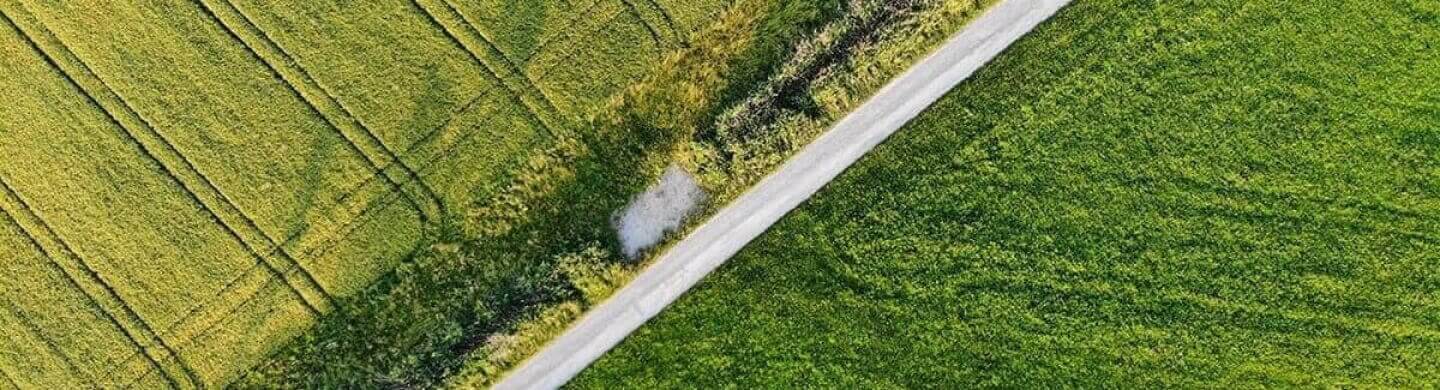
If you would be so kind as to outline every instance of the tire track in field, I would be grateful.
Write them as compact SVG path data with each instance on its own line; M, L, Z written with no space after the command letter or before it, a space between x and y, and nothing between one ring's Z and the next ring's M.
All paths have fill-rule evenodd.
M15 389L21 389L21 386L19 384L9 372L2 367L0 367L0 378L3 378L11 387Z
M48 52L35 37L21 29L22 34L31 46L52 67L110 120L128 140L134 143L146 157L156 163L169 179L173 181L233 239L247 249L250 255L266 267L275 277L283 279L301 301L317 316L325 312L325 308L333 306L334 299L308 270L301 268L302 281L290 281L279 269L288 267L286 263L299 265L297 261L281 248L276 253L262 247L275 247L275 242L222 191L142 115L60 40L32 15L20 14L34 23L33 30L53 47ZM236 229L231 220L239 220L245 229L244 233ZM320 296L313 303L307 293ZM157 151L165 154L167 158L161 158ZM278 260L266 253L277 254ZM169 159L180 163L167 163Z
M331 239L321 242L315 247L305 252L308 255L323 256L337 246L362 225L374 220L372 213L377 210L393 204L396 199L392 193L374 200L353 219L345 224L338 232L342 232ZM457 152L460 145L474 138L475 133L471 132L462 137L455 145L445 150L442 154L431 158L426 165L421 166L422 173L432 164ZM240 276L230 281L213 297L207 302L213 302L237 286L255 268L253 267ZM298 232L291 235L283 245L288 245L299 239L303 232ZM164 330L167 334L173 331L183 320L168 325ZM418 142L408 147L407 152L413 152L423 146L422 142ZM251 294L239 304L240 306L256 298L258 294ZM425 138L437 136L443 129L430 132ZM194 314L197 310L192 310L181 317L188 317ZM472 104L482 99L485 93L472 100ZM377 178L373 177L366 180L366 184L374 182ZM356 187L352 192L359 191L365 184Z
M314 253L318 256L323 256L361 226L374 220L370 213L393 203L397 199L388 195L374 201L341 229L344 233L322 243L307 253ZM470 99L458 109L454 110L446 122L428 131L425 136L405 148L404 153L410 155L416 152L455 123L460 116L471 111L474 106L492 96L499 89L491 88ZM523 62L528 62L531 57L542 52L544 47L551 43L572 35L578 30L587 27L601 27L613 22L615 15L593 24L580 24L574 22L591 13L606 1L598 0L590 3L582 13L578 13L567 22L565 31L553 35L539 45ZM430 158L420 165L417 173L424 173L435 164L454 155L463 145L476 137L479 132L468 132L439 154ZM382 177L376 175L345 191L339 199L347 198ZM236 307L243 307L263 294L263 286L242 300ZM243 275L226 284L216 296L223 295L236 286L247 275ZM182 345L213 330L213 324L195 333L193 337L180 341ZM287 247L304 235L303 230L289 236L281 245ZM554 62L540 66L538 72L545 73L564 62ZM165 333L172 332L179 322L166 327ZM222 319L234 314L233 310L218 317ZM132 380L132 384L144 378L148 371L139 377ZM131 356L122 366L127 364L138 356ZM193 310L182 317L189 317L196 310ZM573 58L573 53L564 57ZM113 377L113 372L106 377Z
M368 205L355 219L345 225L344 233L339 234L336 239L328 240L321 245L306 251L305 255L315 255L322 256L342 243L345 237L352 233L364 224L375 220L372 211L391 205L400 198L401 194L390 192ZM264 281L261 286L235 304L233 308L217 315L215 320L201 329L194 332L187 338L179 341L176 345L184 345L210 332L220 323L234 314L241 308L262 296L269 284L276 281L272 278ZM256 264L246 271L239 277L227 283L221 291L207 301L212 303L217 301L219 297L240 286L242 281L260 264ZM173 334L185 321L181 320L172 323L162 330L166 334ZM198 310L190 310L184 317L192 316ZM133 360L135 355L126 359ZM296 270L292 268L285 273Z
M306 252L323 256L340 243L361 224L373 221L371 212L392 204L397 199L391 196L385 196L374 201L353 219L337 231L345 232L318 244L316 248ZM214 303L221 297L240 285L242 281L263 264L256 263L237 277L229 281L215 294L204 303L194 306L177 320L165 326L161 331L166 335L172 334L179 326L200 310ZM464 143L475 138L476 132L470 132L463 136L442 153L427 160L427 165L422 165L420 171L425 172L430 165L454 155ZM454 121L454 116L447 123L427 133L427 135L406 149L407 154L417 151L424 146L424 142L437 136ZM468 108L483 100L496 90L492 89L471 99L458 113L468 112ZM287 247L303 236L304 231L292 233L282 245ZM380 178L372 176L346 193L353 193ZM245 305L259 295L252 293L236 305Z
M424 222L445 216L445 204L435 191L368 126L356 116L328 89L316 79L289 53L240 8L227 0L191 0L220 27L240 43L253 55L263 63L319 116L344 137L356 151L366 158L379 175L383 175L414 202L423 204L416 207ZM385 174L389 167L397 167L417 187L419 194L410 194L400 181ZM365 152L373 148L380 156ZM423 202L418 201L412 198L424 198Z
M675 43L685 47L690 45L684 34L678 27L668 9L666 8L656 0L642 0L649 4L652 10L658 13L666 27L671 31L675 38Z
M551 71L560 65L565 64L573 60L578 56L583 53L583 47L578 47L572 45L568 47L561 47L557 52L561 53L556 55L556 61L542 64L534 72L534 77L543 78ZM622 9L608 15L591 24L587 24L575 28L588 28L589 33L593 34L612 26L613 23L618 23L617 19L627 10ZM566 34L556 39L567 38L578 32L568 30ZM534 58L528 58L524 61L528 63L534 60ZM537 51L534 55L540 55L545 53ZM663 58L663 54L657 57L656 59Z
M620 0L639 21L642 26L646 29L658 46L664 47L671 44L683 45L676 29L666 10L653 0L643 0L645 5L637 5L635 0ZM656 22L650 19L658 17L660 19L658 24L664 24L667 32L661 32L656 26Z
M565 117L550 98L515 64L486 36L473 25L446 0L411 0L411 4L447 36L450 40L464 51L494 78L539 121L552 138L558 139L561 135L558 130L567 129ZM480 42L480 48L475 47L474 41ZM496 66L496 62L502 63L507 66Z
M221 324L225 318L228 318L250 304L257 298L264 295L272 283L276 283L274 279L267 279L251 296L247 298L240 304L220 316L220 320L216 321L175 344L181 348L187 347L197 339L208 334ZM131 380L121 388L128 388L134 385L154 371L153 366L144 372L139 376ZM275 311L279 310L280 305L269 305L269 308L262 314L258 316L262 318L270 317ZM261 359L262 362L268 360L268 357L279 351L278 348L266 354L266 359Z
M662 34L653 26L651 22L647 20L646 15L639 10L636 5L633 4L632 0L620 0L626 7L629 12L637 18L642 26L648 33L656 44L662 46L666 44L666 38L662 37Z
M489 89L466 102L463 107L453 112L447 122L428 131L425 136L413 143L404 150L405 155L412 155L428 142L441 134L456 121L457 117L470 111L471 107L493 94L497 90ZM419 165L417 171L422 177L432 164L454 155L463 144L474 138L476 134L472 132L463 136L439 155L431 158ZM571 22L566 26L573 26L562 33L554 35L551 39L541 43L541 46L572 34L573 30L583 27L596 27L603 26L613 21L615 14L595 25L577 25ZM378 176L371 176L360 183L345 190L337 199L344 199L348 198L382 177ZM304 235L305 230L291 234L280 245L288 247ZM547 63L536 69L538 73L543 74L564 63L564 61ZM591 11L606 1L595 1L590 3L586 12ZM336 238L322 242L317 245L331 245ZM572 53L564 56L572 59L576 54ZM346 225L357 223L357 219L351 221ZM367 210L378 209L371 205ZM570 20L579 20L578 16ZM390 169L388 165L381 169ZM528 58L521 61L529 62ZM536 122L543 126L543 122Z
M409 146L406 150L407 155L419 150L429 140L439 135L454 122L459 115L469 112L469 108L490 95L495 90L491 89L467 102L464 107L454 112L451 117L446 123L431 130L422 138ZM419 166L419 171L423 174L434 164L457 153L463 144L476 137L477 133L469 132L463 136L440 154L432 157ZM372 177L345 192L341 198L345 198L377 179ZM563 60L542 65L536 72L543 74L564 63ZM352 225L368 222L368 218L357 218L346 225L346 229L353 231ZM592 26L601 27L613 22L618 13ZM372 204L359 215L363 215L372 210L379 209L381 205ZM388 204L394 199L390 198L376 199L374 202ZM321 245L332 248L337 244L331 240ZM596 7L605 1L596 1L591 3L590 9ZM563 56L568 59L573 59L575 55L573 49L570 54ZM558 36L567 36L573 32L573 28ZM299 237L298 233L291 236L287 243ZM542 125L538 120L534 123ZM320 255L326 253L322 251Z
M64 241L14 190L7 180L0 176L0 211L20 228L30 243L49 260L52 267L64 274L69 285L84 294L95 309L104 314L112 325L121 330L131 345L143 354L152 366L161 369L168 384L177 389L182 387L181 380L186 380L185 387L195 387L202 383L194 371L166 341L158 335L148 323L132 308L125 302L114 288ZM140 342L142 338L163 350L163 359L156 357L147 344ZM160 362L173 360L178 366L179 374ZM91 286L88 290L80 277L73 269L83 272L83 279ZM0 12L0 17L13 25L13 21L4 12ZM118 307L123 321L108 306ZM67 267L61 264L61 258L71 265ZM108 304L102 304L98 292Z
M202 303L195 305L178 319L160 328L160 334L166 337L174 335L175 331L202 309L209 307L233 289L258 269L262 267L262 264L256 263L249 267L238 277L226 283L219 292ZM127 366L140 356L138 352L127 356L117 365L103 376L103 382L109 382L126 366ZM237 306L247 304L255 298L255 294L251 294L242 300ZM274 282L274 278L266 279L266 283ZM220 318L221 320L234 312L229 312ZM175 345L183 345L183 342Z
M69 355L64 352L53 340L45 335L41 328L12 301L8 299L5 302L6 310L23 325L29 333L31 333L41 340L45 345L51 354L59 357L66 366L68 370L78 375L83 376L90 385L98 388L102 386L93 374L80 368ZM5 337L14 343L14 339L7 336Z
M427 223L433 218L440 216L443 203L421 183L416 183L420 188L421 195L417 196L410 193L407 187L388 174L381 166L390 166L389 162L375 160L384 158L368 153L357 138L372 142L369 146L386 151L381 153L398 161L369 129L360 124L342 107L338 107L338 102L325 91L287 54L242 15L236 17L252 29L243 30L255 35L243 35L217 13L211 2L196 1L195 5L252 56L269 70L289 91L303 102L310 111L323 120L345 140L345 144L353 151L361 156L370 169L385 179L388 185L398 192L405 194L408 202L415 210L422 223ZM274 56L281 57L280 61L272 61L269 56L259 53L261 49ZM315 100L319 99L326 107L322 108ZM339 110L342 114L327 113L332 110ZM320 89L321 93L315 93L313 89ZM416 198L424 198L424 203ZM235 13L239 10L229 9Z
M528 53L524 58L520 59L521 63L528 64L533 57L545 50L545 48L557 40L569 36L574 29L589 26L578 21L593 15L595 9L607 1L604 0L595 0L585 7L579 12L573 12L571 17L565 21L564 28L561 32L547 36Z
M441 134L455 122L459 116L469 112L473 106L491 96L497 90L492 88L466 101L461 108L452 111L445 123L430 130L420 139L412 143L403 150L404 155L411 155L417 152L429 142ZM589 3L584 11L576 14L566 22L566 31L552 35L538 46L536 52L543 51L543 47L561 38L571 36L576 29L594 26L574 23L606 1L598 0ZM470 133L442 152L443 156L429 159L425 164L416 165L415 171L422 174L429 168L429 164L453 155L460 144L474 138L474 134ZM337 199L346 199L382 177L371 176L358 184L346 189ZM280 245L287 247L303 236L305 229L288 236ZM563 63L562 61L543 65L538 72L544 73ZM613 20L614 14L611 18L602 21L597 25L602 26ZM535 52L520 61L528 62ZM323 207L329 207L339 203L338 201ZM567 58L574 58L573 54L567 56ZM390 169L389 165L380 168Z
M375 220L371 213L376 210L392 204L397 200L396 194L392 193L373 202L353 220L342 229L349 234L364 224ZM454 146L447 148L445 152L430 159L431 164L450 156L459 151L459 146L475 137L476 132L471 132L462 137ZM337 238L328 241L306 252L318 256L323 256L336 247L343 241L344 236L337 236ZM227 283L220 293L211 298L211 302L235 287L259 264L257 264L239 277ZM243 306L260 297L264 287L263 286L234 306L238 308ZM189 338L180 341L177 345L183 345L194 339L204 335L215 327L213 323L202 330L196 332ZM176 321L162 330L167 334L172 333L182 321ZM408 150L412 151L417 150L424 145L420 142L411 145ZM481 101L488 93L475 97L468 105ZM236 310L232 310L217 316L222 319L234 314ZM430 136L438 135L444 127L430 132ZM136 356L130 356L122 365L128 365ZM107 373L107 378L113 377L114 372ZM422 173L429 166L421 166ZM184 317L190 316L194 312L193 310ZM274 281L270 279L266 284Z
M470 99L458 109L453 112L447 122L428 131L425 136L413 143L404 150L407 155L415 153L428 142L441 134L455 122L459 116L470 111L473 106L493 95L498 89L492 88ZM477 136L477 132L468 132L439 154L430 158L417 171L423 173L434 164L457 153L464 144ZM379 198L358 215L363 217L354 219L344 227L341 231L352 231L358 228L353 226L371 222L374 218L366 218L370 212L393 203L396 199L392 197ZM572 23L605 2L595 1L589 4L585 13L577 14L567 26L571 26L564 32L553 35L550 39L541 43L542 46L573 34L574 30L593 25L583 25ZM382 177L378 176L370 176L363 182L346 191L340 198L347 198ZM345 235L339 235L334 239L328 240L315 249L322 255L335 246L335 241L343 241ZM217 295L222 295L237 286L239 281L245 279L245 274L225 284ZM280 245L287 246L304 234L303 231L292 234ZM259 297L261 290L257 290L236 306L242 306ZM563 63L557 62L541 66L540 71L545 72ZM165 332L172 332L180 321L165 328ZM597 25L604 25L612 21L613 17L601 22ZM229 314L221 314L221 318L234 314L232 310ZM184 318L195 313L193 309ZM254 266L245 273L253 272ZM203 331L195 335L204 335Z

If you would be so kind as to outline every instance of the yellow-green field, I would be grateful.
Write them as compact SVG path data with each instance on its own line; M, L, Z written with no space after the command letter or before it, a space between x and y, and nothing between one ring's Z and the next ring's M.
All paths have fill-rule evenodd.
M496 196L528 161L560 139L585 130L584 119L623 88L643 78L666 52L686 45L691 36L731 3L727 0L398 0L274 2L259 0L0 0L0 247L0 388L205 387L227 384L375 282L409 256L434 222Z

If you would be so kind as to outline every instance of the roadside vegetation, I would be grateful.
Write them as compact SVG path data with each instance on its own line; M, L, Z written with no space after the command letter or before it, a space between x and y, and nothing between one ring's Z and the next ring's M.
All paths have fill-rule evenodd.
M673 161L703 175L705 189L715 196L701 215L713 213L814 137L951 34L987 4L973 1L925 0L901 3L861 0L842 3L828 3L827 23L760 36L772 38L749 45L735 45L738 37L725 33L745 24L738 19L722 18L713 32L716 40L672 57L657 74L627 91L595 122L600 129L617 129L627 134L638 129L652 136L650 145L664 145L636 155L636 145L648 145L636 138L596 145L615 145L618 149L596 153L602 166L591 174L612 184L628 181L632 184L598 212L610 214L651 181L648 177L637 180L624 177L625 170L610 166L617 161L644 161L641 171L658 172ZM489 385L564 329L588 307L599 303L645 266L648 256L637 262L626 262L615 250L593 246L588 250L559 257L552 277L566 281L568 297L533 314L507 332L493 334L460 373L447 382L451 388L474 388ZM741 115L754 117L742 126L753 126L754 135L787 139L780 143L742 144L721 139L719 131ZM772 100L778 85L789 85L791 97L821 101L825 106L796 107ZM715 67L722 59L743 48L734 67ZM749 154L716 158L715 150L722 147ZM786 8L775 14L788 15L825 9ZM772 58L780 62L758 67L756 58ZM748 83L748 94L733 94L740 82ZM769 109L765 117L745 110L758 107ZM784 24L761 23L762 30L771 30ZM724 91L714 95L692 95L693 91ZM738 9L763 4L742 2ZM650 256L661 252L663 248L651 250ZM585 194L594 196L597 185ZM769 68L769 72L755 72L757 68ZM694 218L691 227L704 219ZM762 79L751 75L770 74ZM602 172L621 176L605 177Z
M575 388L652 387L871 387L996 386L1043 387L1335 386L1422 387L1440 379L1436 265L1440 265L1440 157L1439 52L1440 8L1431 1L1312 2L1301 8L1279 1L1170 2L1107 0L1076 2L1006 52L577 378ZM783 135L752 137L783 145Z
M581 313L629 277L637 265L618 255L616 239L608 224L614 212L657 177L705 119L736 98L731 95L772 75L796 40L844 12L844 2L743 0L731 4L654 65L641 81L623 89L598 108L574 121L574 130L559 136L554 145L529 158L497 196L453 209L450 217L432 231L424 248L364 294L346 301L347 313L326 318L300 341L292 344L238 382L236 387L311 386L484 386L539 347Z

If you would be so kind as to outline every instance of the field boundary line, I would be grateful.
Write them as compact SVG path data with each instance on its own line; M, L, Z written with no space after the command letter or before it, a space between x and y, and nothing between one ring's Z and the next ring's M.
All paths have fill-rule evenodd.
M939 49L884 86L871 98L789 159L782 165L665 252L607 300L590 309L566 331L505 376L494 387L498 389L548 389L560 387L672 303L709 274L830 182L854 163L1041 22L1049 19L1071 0L1002 0L966 25Z
M375 173L384 177L394 189L405 195L416 209L423 223L443 217L444 204L433 191L377 136L354 116L304 69L298 62L256 25L241 11L227 1L219 1L224 4L218 6L214 0L194 0L195 5L271 72L312 111L338 133L355 152L361 155ZM412 180L398 180L387 173L392 165L399 168ZM410 183L417 187L418 194L412 192L402 181ZM227 16L238 20L227 21ZM221 10L228 12L222 17ZM270 55L261 54L262 50Z
M6 298L5 302L7 311L25 327L28 332L32 334L42 342L47 348L51 354L56 356L64 362L68 369L77 375L82 376L93 386L97 387L101 387L101 385L93 373L82 369L74 363L74 360L60 348L56 344L53 340L42 333L38 325L12 301ZM15 339L6 334L7 339L14 343Z
M497 47L493 41L470 22L446 0L411 0L411 3L452 41L464 51L483 69L509 91L511 96L520 102L531 115L535 116L552 138L561 139L560 129L569 129L566 125L569 121L553 102L520 67L511 61L506 54ZM494 62L500 62L508 66L496 66ZM478 41L480 48L472 41Z
M283 280L316 316L323 313L326 307L334 304L333 298L306 269L301 268L302 280L292 281L278 271L289 266L273 264L299 263L275 243L273 239L261 229L255 221L235 204L226 194L168 139L162 134L122 96L38 20L34 20L34 29L46 42L55 47L48 51L34 35L22 32L35 50L82 95L111 121L129 141L135 143L143 155L154 162L235 241L243 246L256 261L266 266L273 276ZM244 228L244 232L234 226L237 219ZM314 303L307 293L320 296ZM164 153L166 158L162 158L157 152Z
M169 344L125 301L112 286L65 242L20 196L4 177L0 175L0 210L23 231L31 243L50 260L50 264L66 275L70 285L83 293L94 307L106 316L112 324L121 330L134 347L143 353L153 366L161 369L168 383L175 388L182 388L181 379L185 378L187 387L196 386L201 382L193 370ZM179 367L180 374L172 372L173 368L160 362L173 360ZM158 345L164 359L159 359L147 344ZM111 310L111 306L118 307L126 321L122 321ZM74 272L82 272L89 283L82 283ZM97 294L104 296L108 304L102 304ZM142 343L136 334L141 334L148 343ZM71 265L67 266L60 263L62 258ZM9 17L0 13L8 21Z

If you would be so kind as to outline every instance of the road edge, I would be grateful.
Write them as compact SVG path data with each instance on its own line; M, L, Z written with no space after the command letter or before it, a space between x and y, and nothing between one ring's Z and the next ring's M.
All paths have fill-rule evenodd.
M936 51L887 84L870 99L792 157L776 171L748 190L671 248L607 300L589 310L567 330L502 378L493 389L550 389L559 388L690 289L710 273L870 151L1032 29L1055 14L1072 0L1002 0L963 28Z

